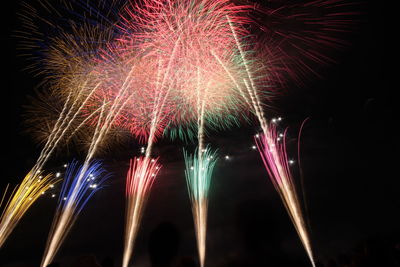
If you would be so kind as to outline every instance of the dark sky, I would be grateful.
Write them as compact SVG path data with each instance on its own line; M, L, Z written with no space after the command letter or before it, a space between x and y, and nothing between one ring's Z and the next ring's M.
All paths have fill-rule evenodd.
M385 22L381 5L376 2L363 4L361 21L356 32L349 37L349 46L338 53L337 63L321 69L322 77L311 79L303 88L293 88L278 100L279 114L284 117L283 124L291 127L290 135L294 138L302 119L310 118L303 133L302 146L302 166L305 178L305 189L313 240L317 257L324 261L350 251L359 244L370 239L399 240L398 219L400 184L397 172L399 141L396 130L394 87L387 82L385 55L388 51L385 42ZM211 136L208 140L222 155L229 154L232 158L229 162L221 159L213 177L209 208L209 222L207 248L209 266L307 266L307 259L287 214L267 175L257 152L251 149L256 127L248 126ZM17 184L32 166L41 149L23 130L22 120L23 106L28 103L27 95L34 95L34 87L40 82L22 69L27 63L17 56L16 41L11 35L18 25L16 14L18 1L6 1L3 5L1 45L3 53L1 59L2 115L2 161L3 169L0 185L0 193L8 183ZM124 195L124 178L129 157L138 153L135 143L124 149L112 149L102 156L106 167L113 175L106 188L98 192L88 204L55 259L66 266L81 255L93 253L100 260L109 255L120 263L123 239ZM185 185L182 143L163 141L155 147L164 167L154 186L143 220L133 261L138 266L149 266L149 247L164 242L154 237L154 230L162 224L176 230L179 246L176 260L187 257L197 259L190 205ZM56 200L47 196L39 200L27 213L0 251L0 266L37 266L40 261L55 208ZM61 153L47 165L50 170L62 170L63 161L82 156L73 152Z

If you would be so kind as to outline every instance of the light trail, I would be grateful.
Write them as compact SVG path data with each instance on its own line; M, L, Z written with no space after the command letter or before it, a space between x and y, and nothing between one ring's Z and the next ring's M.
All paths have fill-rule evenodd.
M192 212L194 220L197 244L200 261L200 266L204 267L205 263L206 247L207 216L208 210L208 198L211 180L214 167L218 159L216 151L212 152L209 148L205 148L204 151L190 155L184 150L185 167L186 165L185 173L189 195L192 206Z
M122 267L128 267L131 258L133 253L134 246L140 223L150 192L151 188L158 173L161 167L158 163L158 159L152 159L148 156L131 159L126 182L126 210L125 233L123 260Z
M153 108L151 126L144 158L135 158L131 160L130 167L127 177L126 209L125 230L125 236L123 256L123 267L127 267L131 259L138 230L145 205L153 182L161 167L158 163L158 159L151 159L151 153L152 147L155 140L155 135L156 129L162 120L161 115L163 111L165 103L169 95L171 88L170 84L164 95L162 95L166 80L171 68L171 65L175 56L175 52L179 42L179 37L176 42L172 53L170 57L166 71L163 76L162 82L160 87L158 82L161 76L160 69L158 67L156 88L155 92L156 96ZM158 64L160 67L161 63L159 58Z
M132 67L121 88L118 95L113 102L106 116L104 118L105 110L105 102L101 107L101 111L86 158L82 166L76 174L74 174L74 180L68 188L68 195L66 203L59 206L54 219L52 229L49 235L48 244L44 253L41 266L45 267L51 262L76 219L81 209L78 208L82 200L82 197L87 190L85 186L87 180L87 176L95 172L99 171L99 163L90 164L96 152L99 145L111 127L113 122L130 99L130 96L123 98L132 81L130 76L135 68ZM73 168L71 172L75 171Z
M286 131L283 138L283 142L279 142L275 127L271 126L267 135L262 135L258 138L255 138L257 145L265 166L276 190L279 194L292 221L303 245L313 266L317 266L315 264L311 242L309 235L307 231L307 226L304 219L301 206L300 201L297 195L295 182L293 180L290 169L286 151Z
M5 202L3 211L0 217L0 248L3 246L6 240L14 229L20 220L33 203L48 189L60 180L56 178L51 174L44 176L40 173L28 173L20 185L14 188L10 195L9 199ZM3 204L6 197L7 188L1 200Z
M24 214L41 193L40 189L46 190L50 184L54 184L55 180L51 179L46 175L46 179L39 179L40 174L43 167L53 152L83 109L90 98L97 89L99 84L93 87L85 97L84 94L86 91L86 82L84 82L78 90L78 94L71 104L73 90L71 89L65 102L62 110L54 126L52 131L48 137L47 141L40 154L35 164L30 171L24 178L17 190L10 195L9 201L10 205L3 211L0 229L1 243L4 243L6 239L10 234ZM84 96L82 101L82 96Z
M70 231L78 216L88 201L93 195L97 191L102 188L102 185L108 176L102 168L100 162L93 162L88 167L84 166L78 166L77 162L72 162L68 166L60 195L58 201L58 205L48 237L43 258L40 267L46 267L51 264L56 254L60 248L67 235ZM83 176L83 180L79 179ZM92 179L94 176L95 180Z
M244 78L243 81L248 92L252 105L249 107L254 110L263 131L261 138L262 142L256 137L257 147L263 159L264 164L274 185L282 200L294 225L297 232L311 262L312 266L316 266L309 236L306 225L304 222L304 216L302 212L300 202L297 196L296 187L290 171L284 141L283 145L277 141L276 130L274 125L268 125L267 121L265 118L261 102L257 90L256 84L246 58L244 52L231 21L227 16L232 33L235 39L240 56L243 62L250 85Z

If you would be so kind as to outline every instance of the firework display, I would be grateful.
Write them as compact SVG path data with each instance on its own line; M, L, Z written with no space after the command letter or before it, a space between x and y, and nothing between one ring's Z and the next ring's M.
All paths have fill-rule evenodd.
M36 162L19 186L9 193L8 186L0 202L0 248L28 209L42 193L59 181L59 176L43 175L43 169L52 157L72 141L86 152L81 166L75 161L68 165L41 265L45 267L51 264L86 203L102 186L108 175L96 159L103 145L112 147L113 139L133 137L136 142L143 145L142 156L132 158L126 178L125 234L122 267L128 267L132 257L136 239L150 191L161 167L162 155L157 155L156 144L161 138L180 139L186 142L197 140L197 148L192 155L184 149L185 176L192 208L200 267L206 266L206 242L209 193L213 172L218 160L217 152L205 144L205 139L215 131L223 131L256 121L262 132L255 140L269 177L280 196L311 262L315 267L315 256L295 181L290 169L286 150L285 135L278 135L275 124L267 119L270 105L287 84L294 81L300 83L303 75L314 72L314 67L331 62L326 49L342 44L338 34L347 30L352 13L341 11L348 5L339 0L322 0L286 5L274 0L267 7L247 1L214 0L100 0L96 2L75 0L71 1L58 0L55 4L40 0L37 6L25 4L22 21L25 32L19 32L24 48L28 52L32 70L43 77L43 89L28 109L27 129L44 145Z

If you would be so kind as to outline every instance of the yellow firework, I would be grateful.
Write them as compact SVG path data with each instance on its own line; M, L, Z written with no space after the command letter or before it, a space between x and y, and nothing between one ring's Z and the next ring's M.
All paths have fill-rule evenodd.
M26 175L21 184L12 191L8 200L5 200L8 187L8 185L0 203L0 204L4 203L4 208L0 217L0 249L13 230L29 208L45 191L60 180L49 174L44 176L39 172L33 173L31 172Z

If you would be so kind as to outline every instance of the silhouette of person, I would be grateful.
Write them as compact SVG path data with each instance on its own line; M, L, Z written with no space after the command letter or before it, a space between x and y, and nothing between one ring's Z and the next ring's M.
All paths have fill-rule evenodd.
M95 257L96 256L90 255L84 255L86 256L82 256L76 261L75 262L71 267L101 267L98 263Z
M154 229L150 235L149 245L148 248L152 267L166 267L171 266L177 254L179 246L180 240L178 231L174 225L168 222L165 222L160 224Z
M112 258L110 257L105 257L101 263L101 266L104 267L114 267L114 262Z

